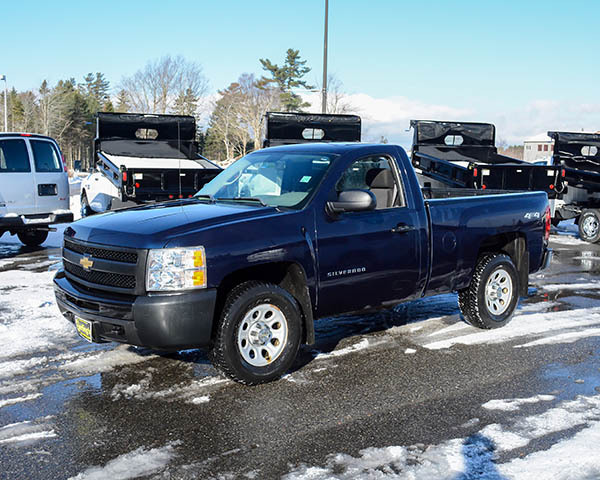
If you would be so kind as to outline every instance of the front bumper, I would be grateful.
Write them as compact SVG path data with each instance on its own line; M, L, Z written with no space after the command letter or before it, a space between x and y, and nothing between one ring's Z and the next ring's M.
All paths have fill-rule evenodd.
M74 323L76 316L93 322L93 341L98 342L113 341L163 350L204 347L210 343L217 292L215 288L175 294L137 296L121 295L106 295L81 290L67 278L61 269L54 278L54 286L57 303L62 314L70 321Z
M542 264L540 270L542 270L546 269L550 266L553 256L553 251L551 248L547 248L545 252L542 260Z
M65 212L61 213L53 213L41 215L0 216L0 228L7 230L18 230L42 228L52 224L67 223L73 222L74 217L72 212Z

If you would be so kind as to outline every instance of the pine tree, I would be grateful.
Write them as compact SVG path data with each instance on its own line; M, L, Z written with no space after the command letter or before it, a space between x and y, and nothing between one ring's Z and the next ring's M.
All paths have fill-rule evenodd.
M123 89L121 89L118 94L117 97L117 103L116 110L117 112L126 113L130 111L130 105L128 96L127 92Z
M197 106L198 98L189 87L186 90L181 92L176 99L174 104L173 113L181 115L195 115L197 111Z
M309 107L310 103L303 101L300 95L293 93L292 89L302 87L308 90L315 88L301 78L311 71L310 67L305 66L307 60L300 60L299 50L289 48L286 53L285 63L281 66L274 64L268 59L259 59L263 69L271 74L272 78L263 77L262 80L268 83L275 83L280 91L281 103L285 111L297 111L301 112L305 108Z

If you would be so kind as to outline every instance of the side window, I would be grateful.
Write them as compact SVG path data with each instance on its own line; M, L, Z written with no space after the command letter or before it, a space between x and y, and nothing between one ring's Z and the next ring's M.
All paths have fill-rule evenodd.
M30 140L33 154L36 172L60 172L63 170L62 165L58 152L52 143L48 141Z
M377 200L377 204L376 209L383 209L405 205L404 200L403 193L396 178L390 159L385 156L370 156L353 162L340 179L336 185L336 189L337 193L346 190L355 189L370 190L375 196Z
M0 172L5 173L31 172L31 170L28 153L24 140L16 139L8 139L6 140L0 140Z

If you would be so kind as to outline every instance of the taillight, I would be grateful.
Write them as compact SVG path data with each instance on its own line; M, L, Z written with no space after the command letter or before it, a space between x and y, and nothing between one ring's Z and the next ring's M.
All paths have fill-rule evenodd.
M545 214L545 227L544 238L546 242L548 242L550 234L551 226L551 213L550 208L551 207L547 206Z
M476 177L477 177L478 173L478 169L476 168L474 168L473 172L473 176Z
M61 156L63 167L64 172L68 172L67 165L65 159L64 154L61 153Z
M566 172L565 169L562 169L561 172L561 176L564 178L566 176Z
M122 178L123 182L127 182L127 180L128 176L126 171L123 171L122 174Z
M136 188L140 188L140 186L139 182L136 182L135 185Z
M553 184L550 184L549 187L549 189L553 190L555 188Z
M487 188L485 184L483 184L481 188L484 189L486 189Z

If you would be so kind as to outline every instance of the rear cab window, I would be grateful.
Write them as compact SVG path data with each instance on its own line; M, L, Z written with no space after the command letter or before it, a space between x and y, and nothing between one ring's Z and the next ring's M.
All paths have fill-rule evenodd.
M35 140L31 139L30 142L33 154L36 172L62 172L63 170L62 162L59 154L56 148L52 142L43 140Z
M0 140L0 173L22 173L31 172L31 168L29 158L25 141L21 139L7 139L5 140Z

